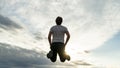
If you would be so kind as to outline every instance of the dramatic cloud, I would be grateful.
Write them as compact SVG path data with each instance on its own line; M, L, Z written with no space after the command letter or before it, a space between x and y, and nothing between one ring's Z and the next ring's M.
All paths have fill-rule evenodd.
M24 49L28 49L27 48L32 50L33 49L41 51L46 51L46 53L49 49L49 45L47 39L47 35L51 26L55 24L55 18L58 16L62 16L64 20L63 23L63 25L67 26L71 34L71 38L68 44L68 47L67 47L70 53L73 52L71 55L72 56L73 55L74 59L76 55L78 57L81 55L77 53L81 52L79 51L89 50L87 51L92 50L101 46L107 41L111 38L114 37L115 34L120 31L120 22L119 24L120 18L120 1L118 0L72 0L73 1L67 0L62 1L58 0L0 0L0 29L8 30L12 30L13 31L16 29L24 29L19 31L19 33L15 35L5 31L0 30L1 33L0 34L1 42L11 43L13 47L14 45L26 48ZM19 24L24 24L25 30L21 25ZM23 50L24 51L26 52L26 50ZM13 50L15 50L14 47ZM75 51L70 51L73 50ZM78 64L80 63L75 63Z
M22 29L22 26L19 25L11 20L7 17L5 17L1 15L0 16L0 28L2 28L6 30L11 30L18 29Z
M29 50L14 46L9 45L11 44L0 43L0 67L3 68L10 68L19 67L26 68L30 68L41 65L46 65L50 64L50 63L49 59L48 61L44 53L40 52L39 53L33 50Z
M0 43L0 62L1 60L0 65L0 67L3 68L34 68L32 67L37 68L41 67L48 68L52 68L57 66L58 67L70 67L68 66L72 67L70 66L75 67L76 65L76 64L88 66L90 66L92 65L88 63L83 61L76 62L66 63L62 64L64 63L58 63L60 62L54 63L50 62L49 58L48 60L45 53L43 52L45 51L38 52L34 50L30 50L22 48L8 44L4 43Z

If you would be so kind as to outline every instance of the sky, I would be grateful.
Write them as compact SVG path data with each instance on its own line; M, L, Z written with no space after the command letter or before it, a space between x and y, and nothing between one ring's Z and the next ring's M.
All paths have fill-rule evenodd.
M119 59L120 55L119 52L120 52L119 48L120 32L120 22L119 24L120 18L120 1L118 0L67 0L61 1L63 0L0 0L0 53L0 67L5 68L12 68L16 67L29 68L37 68L41 66L46 65L46 68L52 66L52 65L56 67L56 68L62 65L63 67L66 66L75 66L75 68L79 68L79 66L92 66L96 66L106 68L119 67L120 63ZM49 44L47 38L48 33L50 28L54 25L55 25L55 19L58 15L63 17L63 25L67 27L71 35L70 41L68 43L66 49L66 51L71 57L72 58L70 62L60 63L59 59L56 63L51 63L49 59L45 58L48 51L49 53Z

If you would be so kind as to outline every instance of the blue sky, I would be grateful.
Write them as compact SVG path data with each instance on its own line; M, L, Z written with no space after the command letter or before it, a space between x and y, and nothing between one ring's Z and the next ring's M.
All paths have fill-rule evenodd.
M1 57L4 55L9 56L11 56L12 52L18 51L19 53L23 50L26 54L30 53L27 51L32 51L31 55L25 56L27 55L20 56L16 56L16 52L14 55L17 57L15 59L6 57L8 58L7 59L13 60L15 61L17 58L26 58L28 57L33 59L33 63L32 60L26 59L26 61L30 61L31 63L41 65L41 62L38 62L37 59L41 59L39 61L43 61L48 65L46 62L50 61L46 58L45 59L45 55L49 50L49 44L47 39L47 35L51 26L55 25L55 21L54 21L57 16L62 16L64 20L63 23L64 26L67 26L71 34L71 38L68 44L67 49L68 53L70 54L73 59L69 62L68 63L70 64L65 63L65 65L70 65L68 64L74 65L76 66L80 64L80 65L84 65L88 63L88 64L92 62L94 63L103 64L109 65L108 60L112 61L111 62L119 65L118 61L119 59L120 54L117 54L120 52L119 48L120 32L120 4L119 6L120 1L118 0L67 0L63 0L65 1L59 0L10 0L12 1L6 0L0 0L0 46L5 49L4 50L0 49L3 51L8 54L4 54L4 52L2 52L0 59L0 60L5 61L1 59L6 59L6 58ZM6 51L10 49L11 51L9 55ZM91 51L88 53L84 53L84 50ZM41 53L38 55L34 56L34 53ZM58 64L62 64L58 61L55 65ZM88 59L92 58L95 60L90 60ZM23 62L25 61L19 61L22 59L16 61L20 62L18 61ZM36 56L38 56L36 60L35 58ZM104 61L100 60L104 58ZM8 65L12 66L12 63ZM42 56L43 57L39 57L39 55ZM6 45L8 46L6 48L5 44ZM15 63L13 61L13 66L14 64ZM11 47L16 46L13 48ZM105 63L102 62L106 61L105 62ZM30 66L29 64L28 67Z
M118 32L115 36L104 43L104 45L103 45L98 48L96 48L94 52L98 55L105 56L107 56L109 58L118 60L120 56L119 51L120 53L120 48L119 50L120 45L119 47L120 41L119 43L120 37L120 32Z
M119 32L115 35L114 36L114 37L105 42L104 45L100 46L102 47L97 48L98 51L101 50L101 52L107 51L108 52L114 52L115 50L115 52L119 51L119 49L120 45L119 47L120 41L119 43L120 37L120 32Z

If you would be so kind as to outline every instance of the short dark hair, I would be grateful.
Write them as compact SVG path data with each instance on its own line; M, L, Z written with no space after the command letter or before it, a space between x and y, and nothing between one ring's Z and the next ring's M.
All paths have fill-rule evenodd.
M58 16L56 19L56 23L57 25L61 25L62 21L63 21L62 17Z

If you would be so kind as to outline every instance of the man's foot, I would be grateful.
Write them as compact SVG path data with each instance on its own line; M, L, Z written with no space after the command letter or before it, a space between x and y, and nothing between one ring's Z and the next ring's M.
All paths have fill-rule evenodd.
M66 60L70 61L71 58L70 57L66 52L64 52L64 56Z
M68 55L66 55L66 58L69 62L70 60L70 56Z
M53 55L53 51L49 51L48 55L47 53L47 58L51 58Z

